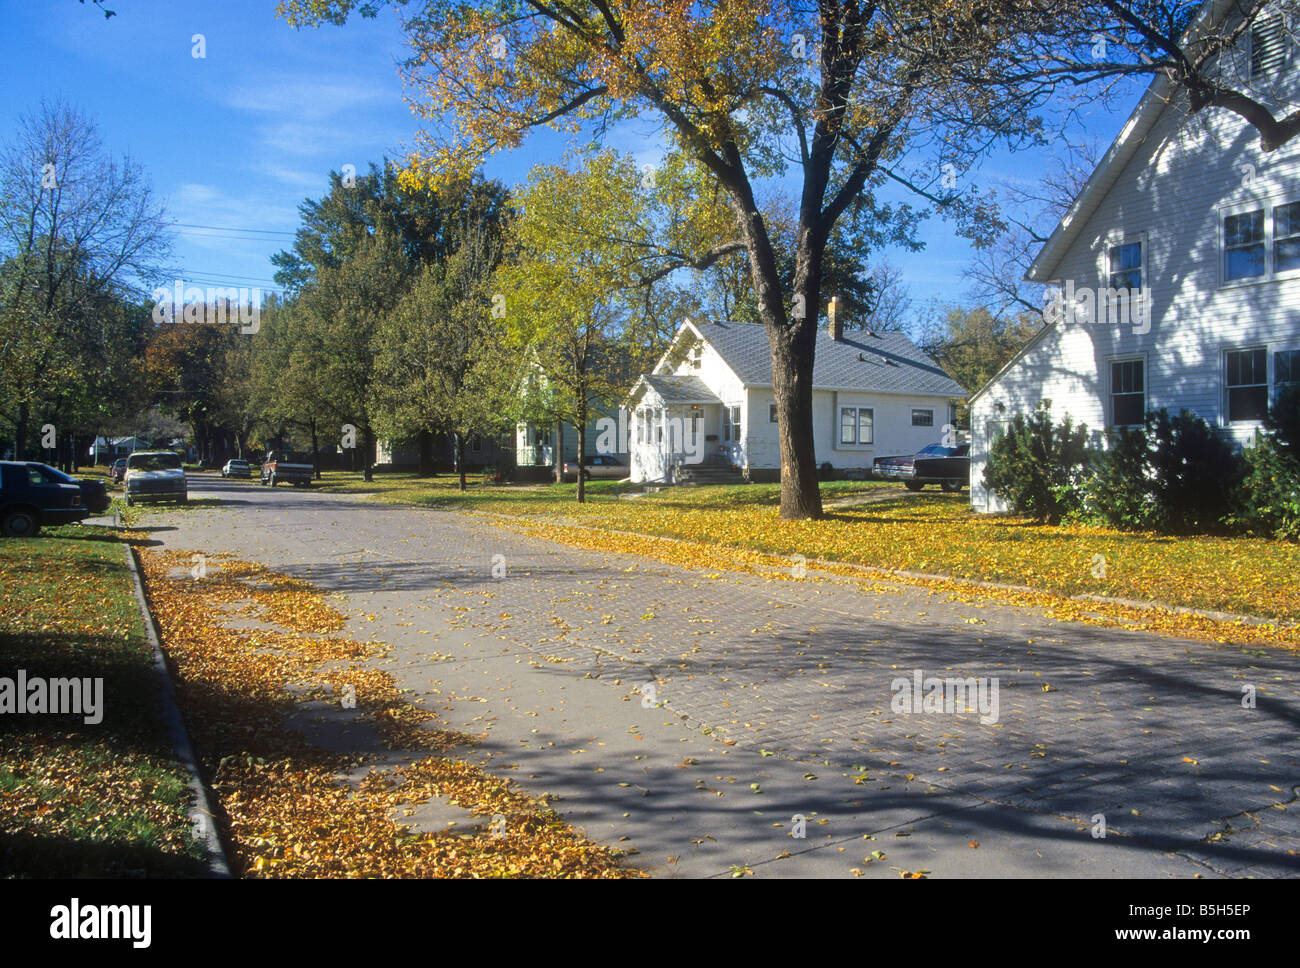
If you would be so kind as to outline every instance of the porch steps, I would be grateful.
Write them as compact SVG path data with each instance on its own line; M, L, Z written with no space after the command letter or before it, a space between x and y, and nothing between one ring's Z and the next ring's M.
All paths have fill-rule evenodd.
M730 466L714 465L695 465L682 467L678 473L677 484L685 484L709 485L744 484L746 480L741 470Z

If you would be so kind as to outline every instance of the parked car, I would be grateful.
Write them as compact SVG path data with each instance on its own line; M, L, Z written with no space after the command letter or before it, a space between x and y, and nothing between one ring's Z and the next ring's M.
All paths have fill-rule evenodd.
M261 465L260 484L274 486L279 482L289 482L296 486L310 486L314 476L315 467L312 463L293 462L289 454L285 452L270 451L266 456L266 461Z
M2 461L0 465L0 533L7 537L34 537L42 526L56 526L80 521L92 513L80 482L45 464L24 462Z
M120 482L124 480L127 463L127 458L120 458L111 463L108 477L115 482Z
M125 476L126 502L128 506L145 501L175 501L186 503L188 499L187 482L180 455L169 451L146 451L133 454L129 457Z
M909 490L918 491L928 484L938 484L946 492L957 492L969 484L970 471L969 444L960 444L949 448L937 443L926 447L916 454L877 458L873 463L873 471L876 476L891 479L902 480Z
M620 480L630 476L630 468L628 464L620 462L610 455L589 455L583 459L583 470L585 479L609 479ZM576 462L564 462L562 470L562 477L564 481L576 481L577 469Z
M231 459L222 467L221 472L222 477L227 478L246 478L251 479L251 466L249 461L240 459Z

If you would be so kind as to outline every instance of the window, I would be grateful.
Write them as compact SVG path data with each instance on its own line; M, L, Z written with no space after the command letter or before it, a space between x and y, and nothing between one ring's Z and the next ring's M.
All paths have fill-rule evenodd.
M1140 241L1136 241L1108 247L1108 285L1110 289L1140 291L1142 287L1142 245Z
M1224 280L1228 281L1263 276L1265 271L1264 209L1224 216Z
M850 445L873 444L873 410L869 408L840 407L840 443Z
M725 408L724 423L724 440L730 442L740 442L741 409L738 405Z
M911 409L911 422L912 426L921 427L932 427L934 424L934 411L931 409Z
M1251 28L1250 37L1250 79L1270 76L1276 73L1287 59L1286 35L1284 31L1282 18L1275 14L1268 16L1259 16Z
M1294 384L1300 384L1300 350L1287 350L1274 353L1275 369L1275 385L1280 388Z
M1229 351L1226 355L1226 378L1227 408L1229 422L1262 420L1267 410L1268 391L1266 362L1267 358L1266 350L1261 348L1238 351Z
M769 423L778 423L777 407L774 403L769 406Z
M1125 360L1111 362L1111 426L1131 426L1143 424L1146 408L1145 398L1144 360Z
M1275 273L1300 268L1300 202L1274 206L1273 213L1273 269Z

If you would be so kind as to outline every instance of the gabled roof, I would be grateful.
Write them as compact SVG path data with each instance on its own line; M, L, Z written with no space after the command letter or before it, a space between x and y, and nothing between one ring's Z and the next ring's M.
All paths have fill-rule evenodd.
M1071 245L1146 138L1164 110L1170 106L1178 90L1165 75L1157 75L1144 93L1137 106L1056 228L1042 247L1025 274L1026 281L1045 283L1053 280L1053 275ZM1208 0L1184 35L1184 43L1201 31L1213 28L1238 7L1237 0Z
M666 403L683 404L721 404L721 399L709 389L702 379L694 375L642 375L628 396L634 400L638 398L643 387L653 388Z
M897 332L870 333L863 330L845 330L841 340L833 340L825 328L817 330L813 378L813 390L867 391L964 397L966 392L904 334ZM732 323L693 324L688 321L683 328L691 327L716 350L730 369L746 386L769 387L773 386L770 348L765 328L762 324Z

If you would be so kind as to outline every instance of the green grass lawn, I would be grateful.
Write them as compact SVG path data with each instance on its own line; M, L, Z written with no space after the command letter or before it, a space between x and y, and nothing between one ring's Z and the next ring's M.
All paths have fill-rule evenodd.
M575 525L684 539L772 554L1015 584L1067 595L1087 593L1300 621L1300 545L1259 538L1173 537L1078 525L1053 527L1010 516L976 514L969 509L968 493L946 495L931 487L915 495L893 482L832 482L821 485L827 517L820 521L780 521L778 484L666 488L654 494L629 498L626 485L598 481L588 485L588 501L581 506L575 501L576 485L496 486L479 482L460 493L453 478L420 479L410 475L377 475L373 484L338 472L325 475L328 489L373 494L372 500L481 511L539 519L558 525ZM878 500L835 508L834 502L870 498Z
M202 853L187 818L188 778L166 740L149 647L124 556L124 545L110 529L75 525L47 530L34 539L0 539L0 676L15 680L20 669L32 678L103 678L102 721L88 724L81 715L0 714L0 877L135 877L204 875Z

